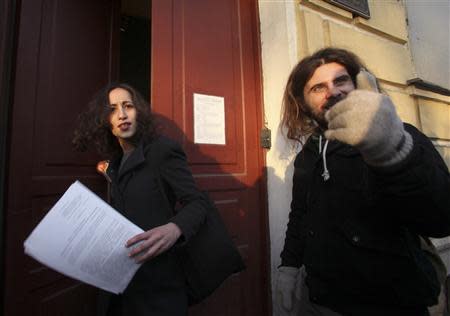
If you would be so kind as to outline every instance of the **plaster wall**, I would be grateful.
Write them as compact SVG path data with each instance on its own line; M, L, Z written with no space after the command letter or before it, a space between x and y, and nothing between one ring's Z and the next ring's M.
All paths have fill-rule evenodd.
M267 152L266 161L267 166L269 221L271 248L271 266L272 276L276 275L276 268L280 263L279 255L284 242L284 237L288 215L290 208L292 180L292 162L295 152L291 145L286 142L279 129L280 117L284 86L287 80L290 71L298 60L297 43L297 19L295 15L297 11L297 3L293 1L267 1L261 0L259 4L259 12L261 24L261 38L263 73L263 93L266 125L272 132L272 148ZM280 314L274 303L274 315ZM274 284L275 277L272 277L272 289Z
M408 19L409 31L409 43L411 47L411 52L415 66L415 74L414 78L418 78L445 88L450 89L450 60L449 56L450 44L450 0L429 0L427 1L405 1L406 10ZM441 71L444 69L448 71Z

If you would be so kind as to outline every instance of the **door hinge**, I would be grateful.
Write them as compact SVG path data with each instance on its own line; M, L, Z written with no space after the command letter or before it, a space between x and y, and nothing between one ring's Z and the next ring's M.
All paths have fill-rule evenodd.
M261 129L260 138L260 143L262 148L270 149L271 147L271 131L269 128L265 127Z

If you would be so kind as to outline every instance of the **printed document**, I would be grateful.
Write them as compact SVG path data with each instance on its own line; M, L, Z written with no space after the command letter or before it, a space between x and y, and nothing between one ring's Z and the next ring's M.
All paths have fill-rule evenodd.
M24 243L25 253L47 266L65 275L116 294L123 292L140 266L135 261L127 256L131 249L125 247L126 240L144 231L131 222L115 210L99 197L78 181L75 181L33 231Z

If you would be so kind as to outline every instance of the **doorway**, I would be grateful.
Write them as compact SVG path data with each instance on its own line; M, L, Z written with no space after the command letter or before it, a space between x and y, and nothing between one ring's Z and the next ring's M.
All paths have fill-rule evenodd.
M72 182L78 179L99 194L105 194L106 186L103 178L97 175L94 167L100 158L94 153L77 153L72 150L70 141L77 117L95 92L111 81L125 81L138 88L152 105L152 110L164 124L167 132L183 145L196 181L201 188L209 191L246 262L247 270L228 279L208 300L189 311L191 316L249 316L270 314L268 232L264 169L264 152L259 146L259 131L262 126L262 111L257 0L152 0L35 0L21 2L17 32L17 51L12 89L11 128L8 132L8 170L5 215L5 270L3 315L68 316L95 315L96 289L65 277L41 265L23 254L23 241ZM224 124L225 145L197 143L194 134L194 94L222 97L224 101Z
M127 83L136 88L143 96L148 101L150 101L150 74L151 72L150 65L151 55L150 57L151 35L150 29L151 25L151 1L145 0L121 0L120 31L119 75L119 81Z

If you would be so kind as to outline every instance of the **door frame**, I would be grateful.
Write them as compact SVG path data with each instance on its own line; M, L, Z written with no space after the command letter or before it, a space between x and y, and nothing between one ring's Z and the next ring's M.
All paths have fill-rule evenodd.
M16 14L18 7L16 0L0 0L0 63L3 67L0 73L0 106L0 243L1 247L0 256L0 284L4 285L4 259L5 244L4 235L6 196L6 180L7 164L9 128L12 98L12 88L13 68L16 45ZM4 292L4 286L2 286L0 290L1 299L0 300L2 307L5 299ZM3 315L3 309L0 309L0 315Z

